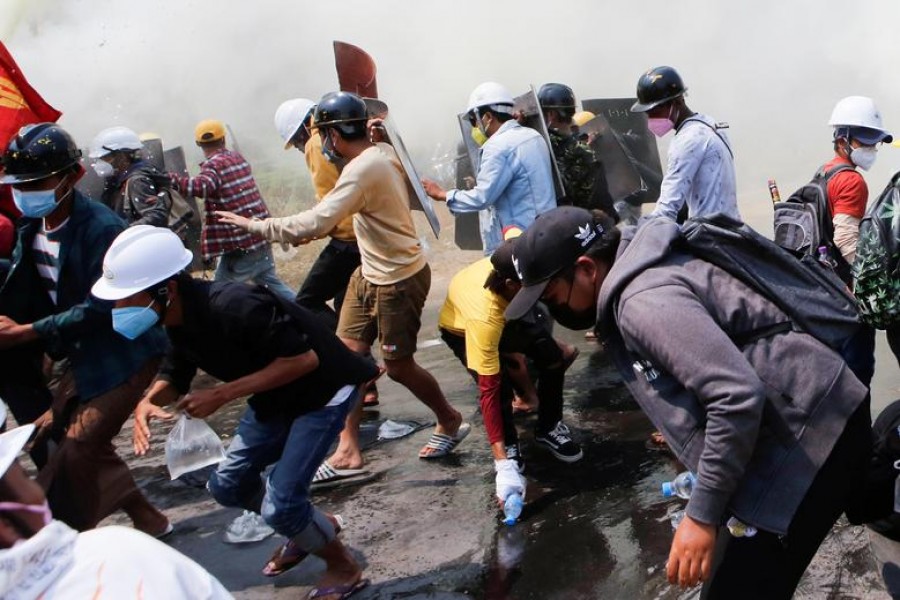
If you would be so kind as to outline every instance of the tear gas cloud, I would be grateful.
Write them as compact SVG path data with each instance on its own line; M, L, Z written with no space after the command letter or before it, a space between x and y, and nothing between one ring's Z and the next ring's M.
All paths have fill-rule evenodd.
M481 81L497 80L518 94L529 86L555 80L571 85L579 98L632 96L640 73L653 66L666 63L679 69L689 88L688 106L731 124L743 212L768 216L766 178L776 177L784 194L803 182L831 153L828 119L835 101L847 95L872 95L883 112L886 128L900 128L900 83L894 75L895 45L891 24L899 21L900 5L894 0L851 3L835 0L768 1L744 3L701 0L606 3L582 0L547 5L500 1L413 2L408 0L321 2L191 0L128 2L108 0L5 0L0 33L32 84L65 115L61 122L85 146L99 129L118 124L161 134L168 145L184 144L190 161L200 156L192 145L192 126L203 117L227 121L256 169L294 167L305 177L298 155L283 151L271 119L280 101L297 96L316 98L337 87L331 41L344 40L369 51L378 65L378 86L423 173L439 145L447 152L460 137L454 115L464 109L469 92ZM900 148L885 147L867 178L874 195L900 166Z

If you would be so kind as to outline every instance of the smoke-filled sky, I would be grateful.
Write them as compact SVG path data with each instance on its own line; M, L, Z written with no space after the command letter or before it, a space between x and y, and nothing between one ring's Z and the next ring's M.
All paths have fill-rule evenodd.
M331 40L357 44L376 58L379 89L424 172L437 146L452 147L459 136L454 119L478 82L498 80L516 93L548 81L569 83L579 97L632 97L638 76L653 65L668 64L678 68L689 88L688 106L731 124L743 211L751 215L768 209L767 178L777 177L784 195L805 180L831 155L829 116L835 101L846 95L872 95L883 112L887 128L900 128L900 81L895 73L900 5L896 0L811 0L738 2L715 0L651 0L613 3L587 0L547 3L457 0L303 1L143 0L1 0L0 33L32 84L65 115L61 122L85 146L99 129L115 124L162 134L168 145L185 144L190 158L200 158L190 142L194 123L206 117L228 121L255 168L300 163L296 154L283 152L271 119L281 100L298 96L316 98L337 87ZM886 147L867 178L874 195L900 165L900 149Z

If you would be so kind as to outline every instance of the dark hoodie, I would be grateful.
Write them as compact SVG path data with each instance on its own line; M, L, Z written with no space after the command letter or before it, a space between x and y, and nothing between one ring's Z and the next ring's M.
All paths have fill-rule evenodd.
M731 340L790 319L772 303L721 269L679 249L680 230L673 221L657 218L624 232L615 263L603 283L598 298L598 330L632 394L665 438L681 462L698 476L686 514L703 523L721 524L732 514L746 523L777 534L786 534L795 511L854 411L867 399L867 388L857 380L838 354L808 334L790 330L738 346Z

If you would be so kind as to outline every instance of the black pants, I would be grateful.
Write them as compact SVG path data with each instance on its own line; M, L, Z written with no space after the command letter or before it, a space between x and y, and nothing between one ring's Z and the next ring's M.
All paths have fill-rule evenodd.
M751 538L733 538L723 526L719 529L713 563L712 579L703 586L702 599L759 599L774 600L791 598L798 583L817 550L847 505L852 493L863 485L871 442L870 402L866 401L849 419L842 434L802 500L784 538L772 533L761 531Z
M350 277L360 264L359 250L356 242L349 242L332 239L321 252L310 269L296 297L296 302L320 316L333 331L337 329L338 317ZM334 299L334 309L328 306L327 301Z

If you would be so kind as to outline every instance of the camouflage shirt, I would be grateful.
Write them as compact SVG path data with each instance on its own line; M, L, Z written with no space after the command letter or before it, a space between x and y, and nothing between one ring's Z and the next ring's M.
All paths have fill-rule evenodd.
M552 149L564 187L565 197L559 201L559 205L568 204L588 209L602 209L612 217L616 214L613 208L613 202L610 196L602 163L598 161L594 151L586 142L579 140L575 135L563 135L551 128L549 135Z

